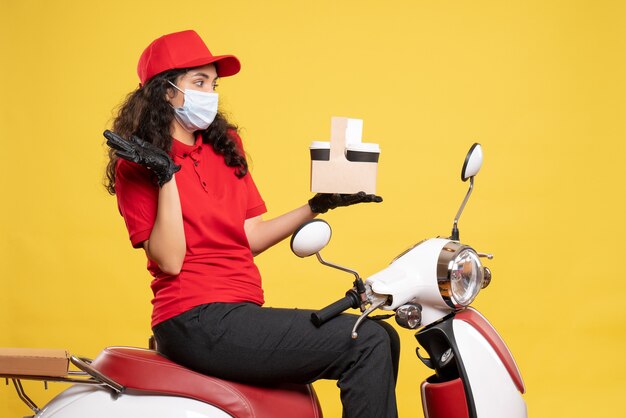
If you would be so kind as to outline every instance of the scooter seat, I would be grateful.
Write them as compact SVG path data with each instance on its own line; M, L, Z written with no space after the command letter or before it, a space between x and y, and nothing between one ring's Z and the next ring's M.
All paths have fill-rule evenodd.
M321 418L322 414L318 399L311 385L285 384L273 386L253 386L224 380L194 372L171 361L152 350L128 347L108 347L101 352L91 365L94 369L122 385L128 393L136 391L187 397L211 404L236 418L271 418L283 416L287 410L290 416L302 418Z

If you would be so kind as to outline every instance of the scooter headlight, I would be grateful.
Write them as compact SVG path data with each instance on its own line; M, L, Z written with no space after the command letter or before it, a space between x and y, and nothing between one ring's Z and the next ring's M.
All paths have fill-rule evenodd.
M457 242L451 241L444 246L440 254L437 267L438 284L441 295L448 306L456 309L466 307L474 300L481 288L484 277L484 272L478 255L471 247L463 245Z

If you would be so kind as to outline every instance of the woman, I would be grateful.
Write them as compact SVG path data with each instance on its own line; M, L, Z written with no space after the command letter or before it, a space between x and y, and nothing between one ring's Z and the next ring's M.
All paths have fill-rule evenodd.
M355 317L343 314L317 329L310 321L310 312L302 310L264 308L260 274L252 258L289 236L302 223L330 209L362 202L381 202L381 197L361 193L354 195L317 194L305 205L271 220L262 219L267 209L249 173L242 144L235 128L217 110L217 79L238 73L240 62L232 55L213 56L194 30L164 35L151 43L139 58L138 72L141 84L123 103L112 127L119 136L109 133L110 161L107 168L108 190L117 196L119 209L126 223L132 246L144 249L148 259L148 269L154 278L151 285L154 294L152 324L159 351L174 361L200 372L231 380L257 384L280 382L308 383L318 379L337 379L346 417L393 417L397 415L394 393L399 346L397 334L389 325L372 321L363 323L357 341L349 338Z

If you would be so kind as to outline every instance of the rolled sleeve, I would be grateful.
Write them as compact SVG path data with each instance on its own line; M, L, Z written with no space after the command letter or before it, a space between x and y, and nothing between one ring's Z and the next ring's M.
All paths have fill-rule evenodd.
M131 243L134 248L141 248L144 241L148 239L151 233L156 217L158 201L158 188L153 181L152 174L145 168L137 164L124 160L120 159L116 167L116 181L115 185L118 204L118 208L125 221Z

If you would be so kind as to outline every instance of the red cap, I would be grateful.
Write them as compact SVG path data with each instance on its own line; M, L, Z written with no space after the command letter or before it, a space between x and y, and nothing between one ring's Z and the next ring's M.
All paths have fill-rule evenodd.
M240 71L240 61L233 55L213 56L198 34L194 30L189 30L165 35L153 41L143 52L139 60L137 70L141 83L145 84L150 78L164 71L172 69L190 68L215 63L218 76L223 77L234 75Z

